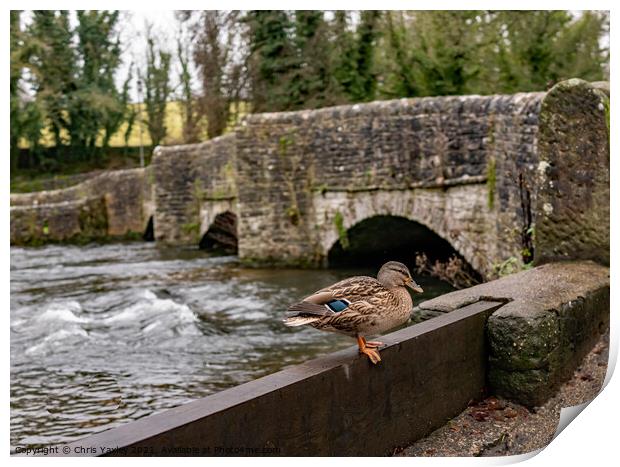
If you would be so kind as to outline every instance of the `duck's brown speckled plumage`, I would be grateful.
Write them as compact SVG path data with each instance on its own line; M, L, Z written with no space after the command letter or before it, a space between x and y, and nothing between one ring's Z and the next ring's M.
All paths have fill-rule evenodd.
M344 298L351 302L347 309L331 316L325 316L309 324L316 329L337 332L354 337L358 335L377 335L402 324L408 320L412 307L412 299L408 292L402 287L389 289L373 278L365 276L356 276L339 282L329 287L322 289L306 299L312 302L314 297L330 293L332 299L339 299Z
M320 290L289 307L289 312L295 312L283 321L289 326L309 325L320 330L336 332L354 337L380 334L406 322L409 318L413 303L406 286L418 292L423 291L413 280L406 266L401 263L391 261L383 265L379 272L377 279L365 276L357 276L346 279ZM347 302L339 305L344 307L340 312L329 306L334 300Z

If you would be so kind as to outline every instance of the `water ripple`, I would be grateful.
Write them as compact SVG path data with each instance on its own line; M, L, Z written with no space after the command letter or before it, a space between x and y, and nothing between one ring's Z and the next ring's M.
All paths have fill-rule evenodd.
M273 372L285 367L354 344L349 338L307 329L289 329L281 324L282 314L291 302L346 276L370 271L314 271L242 269L234 257L209 257L197 250L161 249L145 242L108 245L66 246L53 245L37 248L11 248L11 447L34 447L70 441L161 411ZM422 281L425 290L434 288Z

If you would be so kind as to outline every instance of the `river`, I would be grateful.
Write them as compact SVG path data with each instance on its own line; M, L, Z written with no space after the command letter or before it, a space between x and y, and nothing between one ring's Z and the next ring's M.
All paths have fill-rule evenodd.
M184 403L274 372L280 369L354 344L353 339L308 328L287 328L280 322L288 305L319 288L351 275L377 273L366 269L308 270L243 268L233 256L209 256L200 250L162 249L151 243L135 243L77 246L52 245L38 248L11 248L10 350L11 362L11 450L68 442ZM415 298L417 302L452 290L449 285L431 278L415 277L426 292Z

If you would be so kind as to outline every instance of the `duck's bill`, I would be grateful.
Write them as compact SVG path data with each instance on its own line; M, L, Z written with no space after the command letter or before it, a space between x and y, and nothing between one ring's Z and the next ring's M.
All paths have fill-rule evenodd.
M416 283L412 281L407 284L407 285L413 292L418 293L423 293L423 289Z

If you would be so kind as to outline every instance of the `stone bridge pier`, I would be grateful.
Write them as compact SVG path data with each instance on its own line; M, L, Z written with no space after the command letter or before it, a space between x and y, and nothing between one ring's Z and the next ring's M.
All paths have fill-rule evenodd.
M235 161L235 135L226 135L204 143L178 146L159 147L155 149L152 162L155 181L155 202L157 207L154 220L155 238L162 245L204 245L203 239L216 222L219 216L228 215L234 219L233 226L236 231L236 218L238 214ZM235 253L237 237L234 231Z

